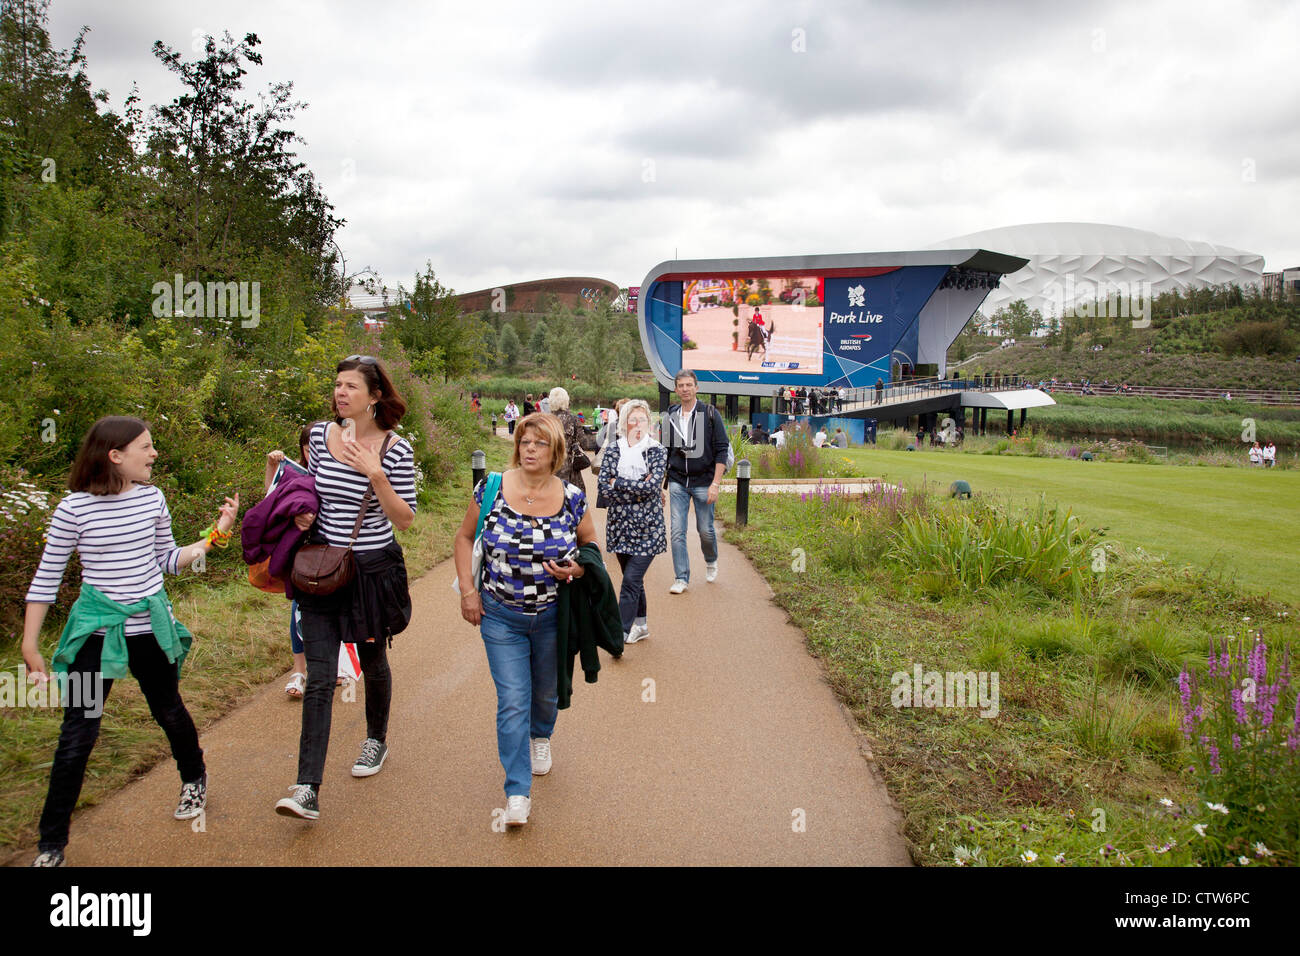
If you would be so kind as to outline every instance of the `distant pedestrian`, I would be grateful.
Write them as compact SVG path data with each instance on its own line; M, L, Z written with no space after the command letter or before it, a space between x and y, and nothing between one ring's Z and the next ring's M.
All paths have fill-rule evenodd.
M1249 461L1252 466L1262 466L1263 462L1263 451L1259 442L1257 441L1252 444L1248 454Z
M649 636L644 578L655 556L668 551L661 491L667 464L667 450L650 436L650 407L642 400L631 400L624 406L619 425L620 436L608 444L598 483L599 492L608 501L607 550L617 556L623 574L619 597L619 607L625 644L635 643Z
M568 392L564 388L556 386L549 394L547 400L552 409L552 413L560 422L566 445L565 461L556 475L562 480L583 487L582 470L591 467L592 462L586 451L597 451L597 446L593 437L587 434L579 418L570 411L570 400Z
M1262 459L1265 467L1270 468L1275 467L1276 453L1276 448L1273 442L1269 441L1262 450Z
M520 417L520 411L512 398L508 403L503 412L503 416L506 422L509 436L513 436L516 422Z
M534 398L532 394L526 394L522 409L522 417L527 417L537 411L537 407L534 403Z
M688 587L690 575L689 556L686 543L686 522L691 503L695 506L696 524L706 565L706 581L713 582L718 574L718 551L713 519L714 509L720 490L720 480L725 470L729 444L725 424L717 409L697 400L698 379L693 370L683 369L677 373L674 387L680 402L665 414L661 432L668 455L667 471L672 523L672 552L675 580L669 591L674 594L683 593Z
M883 379L878 377L875 387L875 393L874 404L882 404L884 386Z

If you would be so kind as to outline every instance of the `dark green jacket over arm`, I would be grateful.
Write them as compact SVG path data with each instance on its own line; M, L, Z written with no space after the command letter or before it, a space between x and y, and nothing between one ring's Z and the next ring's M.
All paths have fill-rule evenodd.
M598 649L603 649L616 657L623 653L623 634L617 596L605 568L599 547L593 543L582 546L576 559L584 569L584 575L561 587L557 607L557 671L558 709L568 708L571 700L575 656L580 656L586 683L596 683L600 666Z

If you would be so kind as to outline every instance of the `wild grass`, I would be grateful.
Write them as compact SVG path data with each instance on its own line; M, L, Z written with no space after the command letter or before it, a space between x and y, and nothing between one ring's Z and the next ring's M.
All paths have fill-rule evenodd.
M902 813L916 861L935 865L1137 865L1187 865L1204 859L1186 811L1176 816L1160 799L1182 808L1195 807L1199 788L1183 771L1191 757L1178 724L1178 673L1202 657L1211 635L1242 629L1242 616L1262 621L1278 646L1296 643L1295 608L1247 594L1210 571L1171 566L1138 549L1102 544L1105 561L1095 561L1088 529L1071 529L1066 510L1006 502L1003 524L1025 526L1017 533L982 528L971 504L924 493L911 481L906 496L918 506L887 513L849 496L755 496L748 526L725 531L763 571L779 603L808 636L810 650L825 662L830 681L869 738L875 758ZM928 670L999 672L1001 702L998 717L984 720L972 710L893 706L890 676L919 664ZM983 568L980 541L1020 540L1024 555L1053 528L1058 541L1056 556L1044 559L1034 577L963 569L966 557ZM1300 862L1300 850L1280 831L1267 846L1278 855L1255 862ZM791 573L790 548L805 549L806 572ZM1067 582L1085 573L1093 580L1078 592Z

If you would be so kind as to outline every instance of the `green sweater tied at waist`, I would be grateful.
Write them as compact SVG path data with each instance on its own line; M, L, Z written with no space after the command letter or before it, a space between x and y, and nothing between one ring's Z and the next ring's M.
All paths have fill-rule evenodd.
M73 605L51 663L53 672L66 673L88 638L102 628L106 632L99 670L107 680L128 677L128 655L124 625L127 618L145 611L149 613L154 638L171 663L177 665L177 676L192 644L192 634L173 616L171 603L165 588L129 604L121 604L109 598L91 584L83 582L79 597Z

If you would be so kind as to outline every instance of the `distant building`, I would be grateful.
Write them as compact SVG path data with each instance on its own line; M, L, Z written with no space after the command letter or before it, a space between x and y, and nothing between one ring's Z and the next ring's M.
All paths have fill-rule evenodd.
M1230 283L1243 287L1263 285L1264 256L1217 244L1165 236L1139 229L1096 223L1065 222L1026 224L993 229L945 240L930 247L937 249L986 248L1029 259L1027 266L1003 277L1000 286L992 291L981 308L985 317L1021 298L1031 309L1039 309L1047 323L1070 312L1081 303L1116 299L1148 299L1163 292Z
M601 300L608 302L618 297L621 291L618 285L607 280L590 277L565 277L516 282L458 295L463 312L493 311L530 312L545 311L548 302L555 301L564 308L580 308L589 307Z
M1295 267L1276 272L1263 274L1263 284L1264 294L1271 298L1291 302L1300 298L1300 267Z

